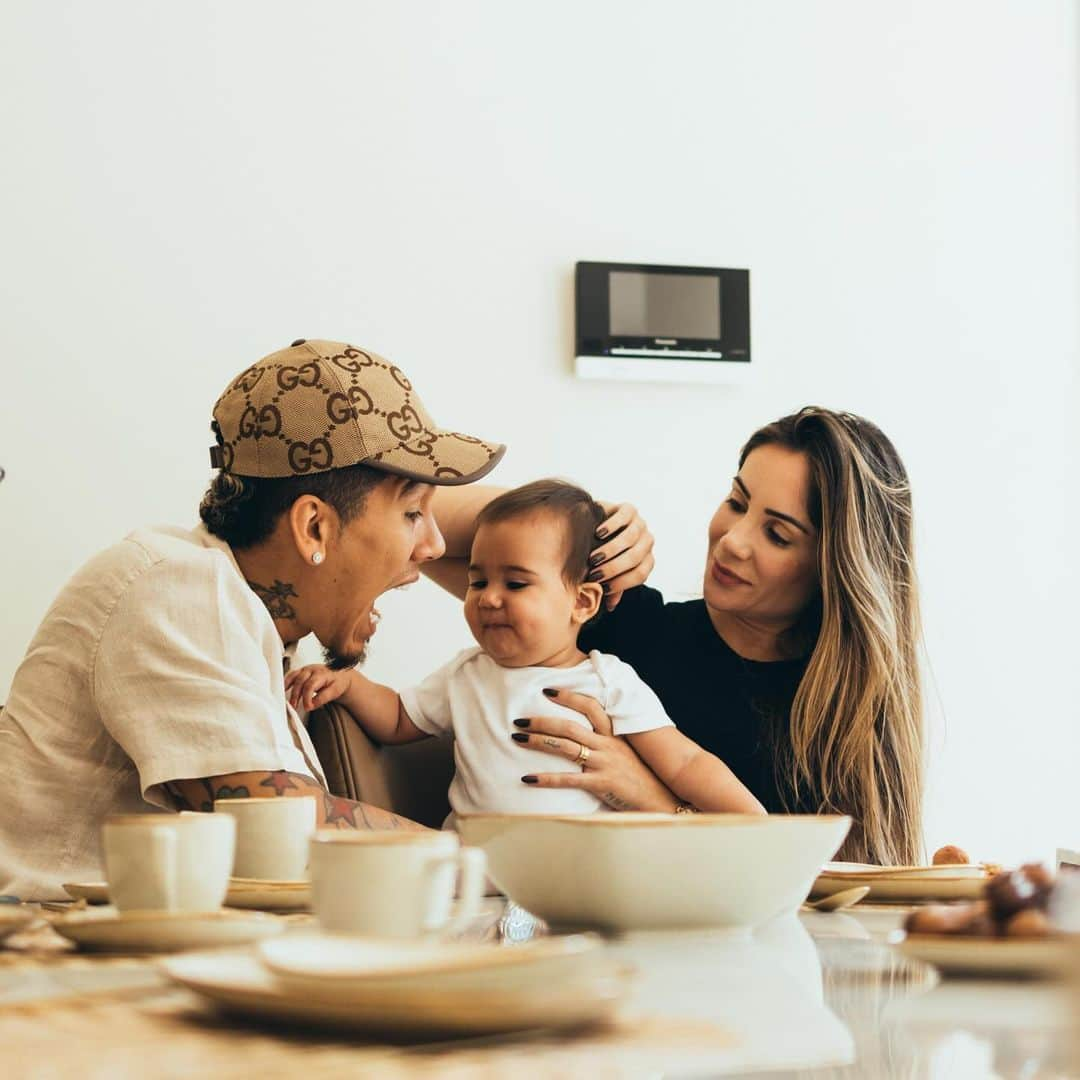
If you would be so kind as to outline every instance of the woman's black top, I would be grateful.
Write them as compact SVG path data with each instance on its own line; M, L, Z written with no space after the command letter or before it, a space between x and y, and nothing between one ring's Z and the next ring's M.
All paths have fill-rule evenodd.
M702 600L666 604L658 591L644 586L626 592L617 608L583 631L579 639L580 648L611 653L630 664L655 692L678 729L723 760L770 812L814 812L814 807L786 805L773 769L777 736L787 732L792 701L806 667L806 658L788 661L762 662L747 660L735 653L715 631Z

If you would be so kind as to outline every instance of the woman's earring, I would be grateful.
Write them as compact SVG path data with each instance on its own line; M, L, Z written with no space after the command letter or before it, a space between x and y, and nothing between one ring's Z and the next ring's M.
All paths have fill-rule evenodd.
M324 556L321 551L316 551L312 554L311 559L312 563L317 566L323 562Z

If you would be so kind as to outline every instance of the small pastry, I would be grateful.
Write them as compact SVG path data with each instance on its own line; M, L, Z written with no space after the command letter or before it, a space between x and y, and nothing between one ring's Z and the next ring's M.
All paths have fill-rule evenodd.
M994 917L1003 924L1016 913L1029 908L1037 908L1045 910L1053 883L1052 875L1040 864L1027 864L1018 870L1000 873L989 880L985 887L985 893Z
M1025 875L1018 871L1008 871L997 875L986 884L985 893L995 918L1004 922L1017 912L1034 905L1037 894L1035 886Z
M1054 885L1054 875L1046 866L1040 863L1029 863L1022 866L1020 871L1027 875L1044 897L1048 896Z
M1005 936L1010 937L1034 938L1045 937L1050 933L1049 920L1044 912L1036 908L1027 908L1016 913L1006 923L1004 929Z
M950 905L931 905L911 912L905 922L905 930L912 934L967 934L972 932L971 927L979 924L987 918L986 904L978 903Z
M937 850L934 854L932 860L932 865L951 865L970 864L970 859L968 854L956 845L945 845Z

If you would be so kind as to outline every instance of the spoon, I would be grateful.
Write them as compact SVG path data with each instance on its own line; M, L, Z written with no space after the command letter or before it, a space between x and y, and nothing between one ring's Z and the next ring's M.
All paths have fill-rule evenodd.
M869 886L859 886L839 891L815 901L807 901L805 906L810 909L825 912L839 911L853 906L863 899L870 891Z

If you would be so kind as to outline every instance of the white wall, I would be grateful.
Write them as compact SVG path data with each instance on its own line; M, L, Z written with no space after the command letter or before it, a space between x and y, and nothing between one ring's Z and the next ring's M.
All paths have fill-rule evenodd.
M144 4L135 0L46 4L8 0L0 61L8 108L3 123L0 442L4 617L0 629L0 699L41 613L67 575L91 553L146 520L190 521L207 476L208 410L228 377L296 336L342 337L388 353L415 378L437 419L513 444L497 480L568 474L607 497L636 500L657 533L658 583L673 595L693 593L702 567L705 522L728 482L738 445L757 425L809 401L864 412L893 436L915 478L927 644L936 684L928 842L958 841L984 857L1014 859L1080 840L1076 782L1079 747L1074 673L1076 488L1077 230L1077 62L1075 6L1062 1L870 3L795 0L396 4L369 2ZM745 389L589 384L572 379L572 265L577 258L751 267L755 384ZM388 601L370 672L397 683L419 676L467 639L454 604L426 585Z

